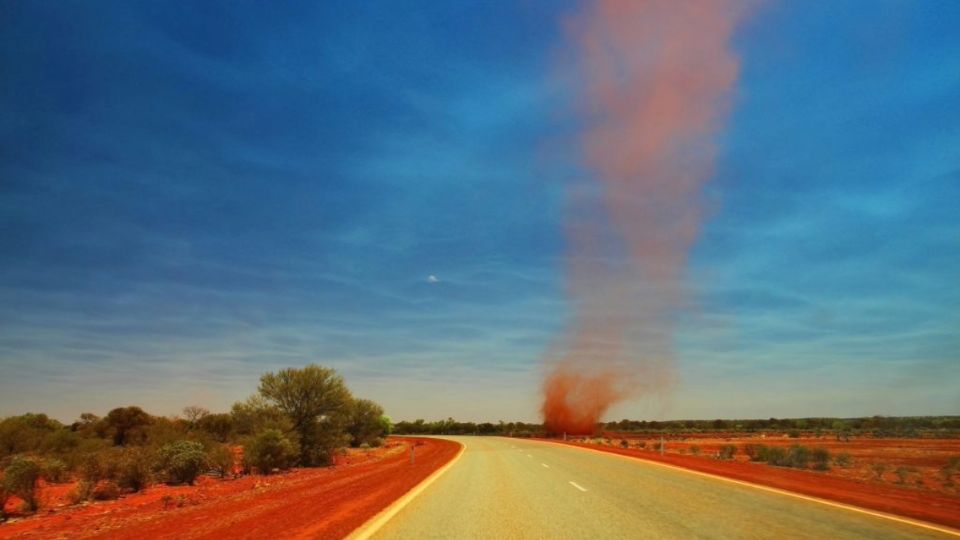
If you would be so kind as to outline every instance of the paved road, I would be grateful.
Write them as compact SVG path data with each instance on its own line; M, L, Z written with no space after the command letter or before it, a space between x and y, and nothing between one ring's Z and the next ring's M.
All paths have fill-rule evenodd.
M721 539L752 538L884 539L957 537L935 531L654 465L650 463L550 444L494 437L451 437L467 446L461 459L376 533L374 538L397 539L625 538L714 538Z

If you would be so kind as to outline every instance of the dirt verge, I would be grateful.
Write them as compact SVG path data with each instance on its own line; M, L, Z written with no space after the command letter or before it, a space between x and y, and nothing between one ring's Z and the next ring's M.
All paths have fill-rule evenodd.
M423 438L392 439L393 449L371 458L321 469L300 469L286 474L264 477L249 476L234 480L204 482L195 487L177 487L157 486L142 494L131 495L118 500L76 507L42 510L39 515L0 526L0 539L15 538L195 539L250 538L342 538L393 502L455 456L461 447L453 441ZM410 459L410 445L416 445L414 464Z

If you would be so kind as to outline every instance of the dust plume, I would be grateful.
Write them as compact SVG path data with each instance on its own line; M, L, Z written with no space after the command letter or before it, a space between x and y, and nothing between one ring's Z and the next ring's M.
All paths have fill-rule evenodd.
M697 238L702 218L700 201L704 184L712 176L715 153L715 136L725 120L739 64L729 42L736 25L746 13L745 3L731 0L598 0L569 22L576 63L582 83L580 147L590 181L571 193L570 215L567 223L569 279L568 292L576 309L572 324L547 356L542 412L548 433L591 433L608 408L620 401L644 395L661 395L672 383L673 322L686 303L683 273L689 250Z

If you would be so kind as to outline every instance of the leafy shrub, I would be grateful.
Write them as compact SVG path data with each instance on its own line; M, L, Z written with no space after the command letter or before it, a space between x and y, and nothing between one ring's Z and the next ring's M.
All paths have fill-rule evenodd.
M92 498L96 483L88 480L80 480L75 489L70 496L71 499L74 504L89 500Z
M36 484L41 476L41 468L36 461L28 458L16 456L5 469L0 488L7 494L14 495L23 500L27 511L35 511L38 507L38 502L36 496Z
M186 483L192 485L196 478L207 466L207 457L202 444L194 441L181 440L176 442L166 444L157 452L154 470L164 475L169 483L177 484Z
M743 448L744 453L749 457L750 461L766 461L766 456L767 448L765 445L751 444L746 444Z
M830 454L826 448L820 447L812 449L812 462L813 460L815 470L824 471L829 470Z
M788 433L788 437L791 438L798 438L802 435L801 434L799 430L790 430Z
M637 441L636 443L636 447L639 449L644 449L646 446L646 441Z
M118 487L138 492L147 487L150 483L152 478L151 471L151 457L146 450L139 448L130 448L123 451L117 463L115 476Z
M916 469L900 466L894 471L898 479L897 482L899 484L904 484L908 481L910 476Z
M701 448L697 445L691 445L690 450L691 454L695 455L699 455L701 450Z
M91 483L94 485L101 480L114 479L118 473L118 461L116 458L116 453L109 450L105 450L97 452L89 453L81 459L79 470L81 479Z
M758 461L765 461L771 465L782 466L787 466L788 462L787 456L787 452L784 448L775 446L773 447L765 447L761 454L761 459Z
M207 451L207 460L210 467L222 478L233 472L235 460L233 452L229 446L222 444L215 444Z
M291 441L278 430L274 429L268 429L251 440L244 448L244 466L249 469L254 469L261 474L268 475L275 469L287 469L296 462L298 455L298 450L295 444Z
M629 447L629 441L626 439L621 439L620 446L625 449Z
M724 445L720 447L717 458L723 460L728 460L732 459L736 451L736 445Z
M41 476L47 483L62 483L68 480L68 472L66 464L61 460L51 458L53 459L46 459L40 462L41 472Z
M795 468L807 468L809 462L811 458L811 453L808 447L800 445L793 445L789 448L787 463L784 465Z
M835 464L840 467L848 467L852 465L853 461L849 453L845 452L841 452L834 460Z
M387 434L386 427L382 420L384 416L382 407L373 401L364 399L354 399L349 407L346 430L350 437L350 443L353 447L357 447L365 443L369 446L373 446L376 440Z

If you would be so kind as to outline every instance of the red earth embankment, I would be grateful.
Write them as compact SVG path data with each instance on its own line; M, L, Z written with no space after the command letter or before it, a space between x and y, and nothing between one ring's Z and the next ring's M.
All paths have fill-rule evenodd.
M0 538L208 539L235 538L342 538L385 508L454 457L461 447L453 441L422 438L392 439L400 444L376 458L322 469L301 469L286 474L264 477L247 476L236 480L206 482L194 487L176 487L158 486L142 494L130 495L120 500L64 509L52 515L45 515L42 508L38 516L0 526ZM410 463L410 447L417 443L414 464Z
M717 460L708 458L673 454L660 455L654 452L582 443L549 440L554 443L580 447L657 462L806 495L953 527L960 528L960 498L937 493L923 492L882 484L839 478L816 472L787 469L759 463Z

